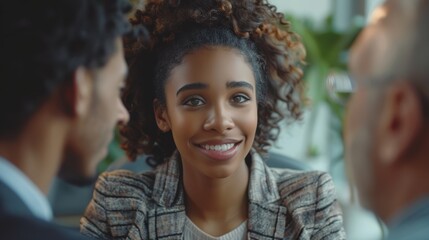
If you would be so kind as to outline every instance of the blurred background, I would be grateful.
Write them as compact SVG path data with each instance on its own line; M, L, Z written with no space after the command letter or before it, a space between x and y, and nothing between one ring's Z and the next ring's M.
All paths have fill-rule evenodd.
M380 4L383 0L271 0L270 3L276 6L279 12L285 13L285 17L291 21L293 29L301 36L307 50L307 63L305 70L306 91L310 101L307 107L302 121L288 125L284 124L278 140L273 148L271 153L284 155L301 163L308 169L322 170L330 173L335 183L337 191L337 196L343 211L346 232L349 240L372 240L383 239L385 232L384 226L370 213L361 208L357 202L353 199L345 171L344 162L344 152L342 140L344 105L335 101L329 96L325 83L328 75L332 73L339 73L347 71L348 52L351 44L366 23L368 18L376 6ZM49 196L57 221L69 225L78 227L79 219L90 199L92 194L92 186L80 188L68 185L58 179L53 185ZM143 158L132 164L127 163L123 152L119 146L119 139L110 145L108 157L99 165L99 172L119 168L126 168L138 171L148 170ZM141 1L137 0L131 0L134 4L139 5Z
M344 110L345 106L332 99L329 95L325 84L328 74L337 73L347 71L348 52L351 45L356 36L365 25L374 8L383 2L382 0L273 0L271 2L292 21L292 26L301 36L307 50L307 65L305 71L305 79L307 86L307 95L310 99L310 104L307 109L303 121L286 127L281 133L278 141L273 151L281 153L309 164L312 168L329 172L335 182L338 198L342 208L346 233L349 240L369 240L384 239L386 228L375 218L373 214L361 208L356 199L353 201L344 166L344 154L342 134Z

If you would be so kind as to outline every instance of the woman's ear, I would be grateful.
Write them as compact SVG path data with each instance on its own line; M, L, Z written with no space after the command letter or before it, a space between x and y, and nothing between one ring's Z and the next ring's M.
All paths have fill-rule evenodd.
M167 132L171 130L171 127L170 122L168 116L167 110L165 105L161 103L158 99L154 99L153 103L154 113L157 125L159 129L163 132Z

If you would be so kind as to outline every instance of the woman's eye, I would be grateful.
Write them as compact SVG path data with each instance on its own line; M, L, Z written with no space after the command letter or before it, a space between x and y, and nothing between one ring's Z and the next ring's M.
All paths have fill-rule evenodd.
M191 99L187 99L184 103L184 105L191 106L200 106L204 104L204 101L202 99L198 98L189 98Z
M238 95L235 95L232 99L234 103L242 103L246 102L250 100L250 98L244 95L240 95L242 94Z

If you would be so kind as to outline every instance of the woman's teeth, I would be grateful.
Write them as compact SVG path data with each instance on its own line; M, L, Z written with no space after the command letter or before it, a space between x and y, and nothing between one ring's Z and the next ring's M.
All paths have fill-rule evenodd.
M234 143L228 143L230 144L213 145L201 145L204 149L214 151L225 151L229 150L234 147Z

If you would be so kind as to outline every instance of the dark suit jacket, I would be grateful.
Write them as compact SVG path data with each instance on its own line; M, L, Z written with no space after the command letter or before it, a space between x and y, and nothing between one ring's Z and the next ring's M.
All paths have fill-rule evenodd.
M68 240L87 239L75 231L72 230L60 225L40 219L34 216L30 210L14 191L0 181L0 239L15 240L22 240L27 239L36 240L40 239L41 240Z

